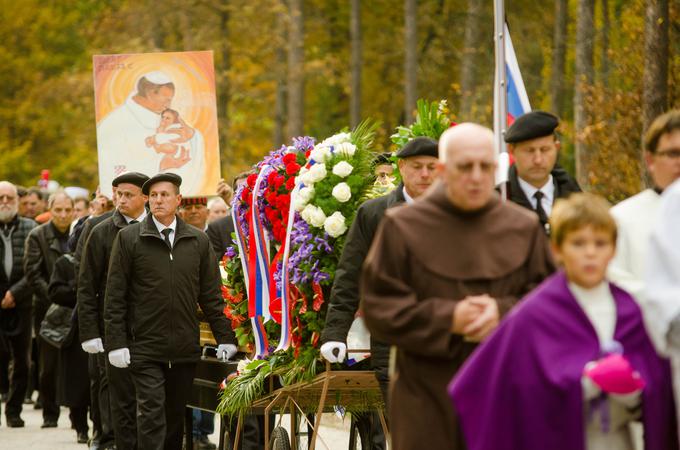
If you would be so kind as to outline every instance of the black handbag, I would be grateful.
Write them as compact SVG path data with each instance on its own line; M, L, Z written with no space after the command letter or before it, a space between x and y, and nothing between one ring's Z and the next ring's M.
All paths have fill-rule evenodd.
M75 330L74 324L75 314L74 308L55 304L51 304L40 326L39 334L46 342L55 347L60 349L69 345L72 341Z

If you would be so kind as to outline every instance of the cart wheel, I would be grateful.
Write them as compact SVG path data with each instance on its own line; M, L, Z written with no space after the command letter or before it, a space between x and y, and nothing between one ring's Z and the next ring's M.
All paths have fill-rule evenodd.
M279 426L274 428L271 434L270 441L269 450L291 450L290 441L287 431L283 427Z

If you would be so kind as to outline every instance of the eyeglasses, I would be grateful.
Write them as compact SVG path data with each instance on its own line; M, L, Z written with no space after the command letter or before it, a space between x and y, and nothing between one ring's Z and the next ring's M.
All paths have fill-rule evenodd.
M656 155L660 157L665 157L669 159L674 159L672 160L680 159L680 149L671 149L673 150L660 151L656 152Z
M15 200L16 198L16 196L6 195L0 195L0 201L7 202L11 202Z

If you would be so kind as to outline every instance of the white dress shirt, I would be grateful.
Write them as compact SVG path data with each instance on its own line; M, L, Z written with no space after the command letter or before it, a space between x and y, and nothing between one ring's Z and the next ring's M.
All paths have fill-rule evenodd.
M519 185L534 209L537 209L537 201L534 196L536 192L541 191L543 195L542 204L543 209L548 217L550 216L553 204L555 192L555 187L552 175L550 175L546 184L539 189L519 177L518 178Z
M123 216L127 223L128 225L132 220L136 220L138 222L140 222L144 220L147 215L147 212L145 208L138 218L133 218L121 213L122 217Z
M171 231L169 235L169 239L172 246L174 246L175 230L176 230L177 222L176 217L174 218L172 223L168 226L166 226L161 223L152 215L152 219L158 230L162 238L163 236L162 231L166 229L170 229Z
M405 186L402 189L403 194L405 199L406 204L411 204L415 201L408 193Z

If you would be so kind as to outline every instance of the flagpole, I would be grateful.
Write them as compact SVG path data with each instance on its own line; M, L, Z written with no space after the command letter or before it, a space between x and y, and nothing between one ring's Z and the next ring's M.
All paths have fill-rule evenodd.
M504 139L507 126L507 90L505 46L505 23L504 0L494 0L494 31L495 53L494 118L494 129L496 153L498 156L500 170L507 170L507 164L505 163L508 159L507 150ZM501 198L504 202L507 196L506 188L506 184L503 180L500 185ZM507 179L507 173L502 173L497 177L501 180Z

